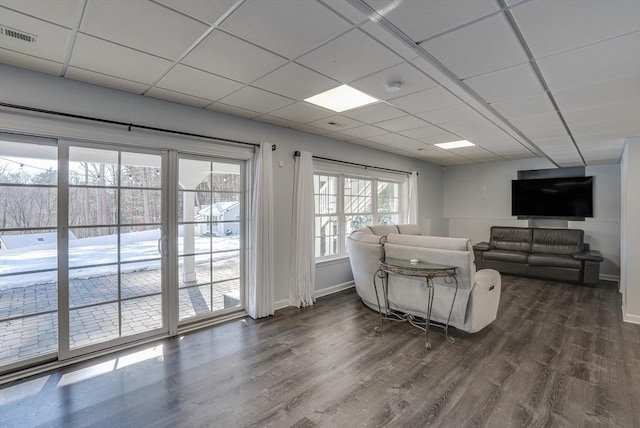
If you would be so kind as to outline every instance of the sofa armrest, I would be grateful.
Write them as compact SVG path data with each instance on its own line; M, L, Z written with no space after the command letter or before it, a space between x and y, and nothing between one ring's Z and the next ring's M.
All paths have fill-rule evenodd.
M486 293L491 292L496 289L501 289L501 277L499 272L493 269L483 269L476 272L474 279L474 289L476 289L476 292Z
M587 261L600 262L604 261L604 259L599 251L595 250L589 250L591 251L586 251L579 253L577 253L573 254L573 258L577 260Z
M476 251L487 251L491 249L491 247L489 243L485 242L480 242L474 245L473 246L473 250Z

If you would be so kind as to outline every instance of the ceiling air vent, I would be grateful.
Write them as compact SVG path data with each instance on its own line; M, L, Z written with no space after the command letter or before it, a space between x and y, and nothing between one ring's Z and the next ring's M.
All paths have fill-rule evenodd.
M3 26L0 26L0 35L13 38L27 42L31 43L37 41L37 36L29 33L18 30Z

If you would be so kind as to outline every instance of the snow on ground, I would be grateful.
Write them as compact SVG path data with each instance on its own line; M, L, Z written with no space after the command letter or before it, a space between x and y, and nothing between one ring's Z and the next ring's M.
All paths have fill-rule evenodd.
M0 290L57 281L57 250L54 244L43 245L0 252ZM117 235L106 235L97 237L78 239L69 242L69 273L70 279L104 276L117 273L117 265L73 269L74 266L85 266L112 263L117 263ZM159 230L121 234L121 261L140 261L133 263L121 264L121 273L145 270L160 269L160 264L158 246ZM213 254L214 261L236 256L239 249L239 238L235 237L195 237L195 253L208 253L195 256L197 263L209 263L209 250L218 251L234 251L230 253ZM30 271L48 270L55 269L49 272L4 276L4 275ZM183 253L183 237L178 237L179 254Z

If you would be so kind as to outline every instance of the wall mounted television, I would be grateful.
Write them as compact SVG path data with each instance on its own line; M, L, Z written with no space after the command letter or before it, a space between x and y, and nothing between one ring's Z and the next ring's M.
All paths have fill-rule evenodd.
M585 177L567 177L512 180L512 215L522 218L566 218L583 219L587 217L593 217L593 176Z

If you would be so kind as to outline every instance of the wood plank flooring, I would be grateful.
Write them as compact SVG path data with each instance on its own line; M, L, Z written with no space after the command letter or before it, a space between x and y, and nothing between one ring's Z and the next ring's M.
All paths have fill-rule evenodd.
M455 344L447 344L441 329L432 329L432 351L424 350L424 333L406 324L389 324L381 336L372 332L378 321L377 313L363 306L353 289L320 299L313 308L280 310L275 316L255 321L247 318L69 367L4 387L0 392L0 427L54 426L169 427L415 427L432 426L455 427L477 426L498 427L546 426L561 427L640 427L640 325L621 323L620 298L612 282L589 287L505 276L497 321L474 336L454 331Z

